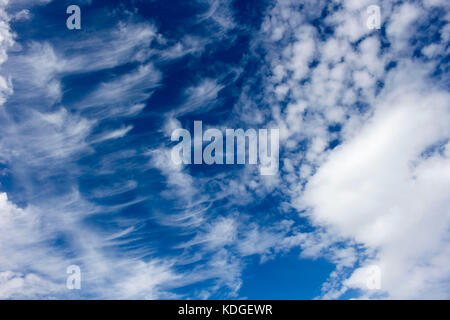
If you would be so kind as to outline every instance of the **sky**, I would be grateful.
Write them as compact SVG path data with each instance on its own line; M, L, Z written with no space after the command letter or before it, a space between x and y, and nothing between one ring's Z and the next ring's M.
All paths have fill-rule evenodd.
M450 4L445 0L402 1L370 0L325 1L321 0L127 0L0 0L0 299L450 299ZM274 175L261 175L256 164L175 164L171 158L171 133L179 127L192 131L195 121L202 121L204 128L279 129L279 169ZM82 29L67 29L68 5L80 6ZM80 289L67 287L68 267L76 265L80 271ZM380 8L380 28L369 28L370 5Z

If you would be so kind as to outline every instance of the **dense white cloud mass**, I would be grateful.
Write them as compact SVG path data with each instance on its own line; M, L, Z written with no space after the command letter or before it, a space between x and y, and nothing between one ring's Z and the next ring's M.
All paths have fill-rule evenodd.
M426 91L426 87L414 87L407 83L397 83L395 91L382 98L372 118L367 122L356 136L335 149L307 185L301 201L312 208L311 217L314 224L327 226L331 232L354 239L377 252L370 263L380 266L382 274L382 288L393 298L442 298L447 296L448 278L450 262L448 236L450 196L448 191L450 186L449 135L450 112L449 97L447 93ZM418 75L406 72L405 80Z
M273 76L268 79L268 98L273 107L272 113L284 132L285 146L294 150L302 140L310 144L305 154L289 153L286 179L294 191L292 203L317 227L321 227L331 239L348 239L362 245L367 255L359 260L360 269L347 276L339 266L324 286L324 298L338 298L350 288L360 289L363 297L414 298L449 298L450 264L448 230L450 223L450 167L449 150L450 96L431 75L436 65L412 56L414 49L409 42L415 37L424 13L430 13L419 3L402 3L394 6L387 1L380 3L390 48L382 47L380 34L365 27L366 9L371 1L345 1L341 7L326 17L326 22L335 28L334 35L323 38L307 22L307 13L295 11L296 1L279 1L265 25L265 31L273 42L266 45L273 49L270 61ZM381 268L381 290L368 290L363 270L372 264ZM438 43L424 48L427 57L446 50ZM286 42L284 50L275 49L284 39L294 37L297 42ZM441 32L443 44L448 35L448 20ZM329 126L340 124L343 129L338 133L329 131ZM338 138L340 143L335 149L329 149L329 143ZM394 60L399 61L394 69L387 69L388 64ZM443 2L427 2L427 6L439 5L446 6ZM315 58L318 66L307 68ZM367 107L362 108L354 103L365 103ZM377 89L379 80L384 86Z

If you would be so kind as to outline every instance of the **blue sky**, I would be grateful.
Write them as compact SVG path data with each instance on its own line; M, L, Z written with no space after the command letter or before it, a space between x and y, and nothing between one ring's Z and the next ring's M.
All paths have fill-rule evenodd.
M0 299L55 299L262 299L449 298L450 266L449 228L450 224L450 81L449 74L450 7L445 0L410 1L259 1L203 0L187 1L5 0L0 2ZM171 160L171 133L179 127L192 131L194 121L202 121L204 128L280 129L280 165L276 175L260 176L257 165L175 165ZM66 8L73 3L81 8L81 30L68 30ZM80 266L82 290L66 289L67 266ZM368 6L380 6L381 29L367 28ZM378 287L367 285L377 271Z

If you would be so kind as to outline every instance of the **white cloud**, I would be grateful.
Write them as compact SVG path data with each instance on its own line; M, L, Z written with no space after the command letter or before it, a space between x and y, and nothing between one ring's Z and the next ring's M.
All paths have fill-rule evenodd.
M61 284L60 286L50 281L44 279L35 274L30 273L25 275L26 274L15 273L11 271L0 272L0 299L28 299L38 297L51 297L54 292L61 290Z
M14 35L10 28L9 23L10 18L5 11L5 7L8 5L8 1L2 1L0 4L0 67L7 61L8 57L7 50L14 45ZM13 93L12 85L11 81L9 77L5 78L4 76L0 74L0 107L4 103L8 95Z
M27 20L31 19L31 15L29 10L25 9L23 9L18 12L14 14L13 19L14 20L18 21Z
M22 298L30 299L37 298L65 298L76 297L77 292L66 290L66 269L70 264L80 265L83 294L104 298L126 298L153 299L168 296L167 289L181 276L172 270L173 262L153 258L148 261L113 255L109 249L119 238L129 235L134 229L129 229L119 233L111 234L107 231L95 233L82 223L82 218L100 210L87 204L83 205L79 198L55 199L44 208L28 207L22 210L9 201L5 193L0 193L0 295L1 299ZM70 243L60 251L52 245L57 238L63 236L71 239Z
M293 197L292 203L317 228L314 233L288 236L283 242L285 247L300 246L304 257L325 256L338 266L324 285L323 298L338 298L351 287L362 289L361 297L418 298L448 298L449 265L448 236L450 199L448 194L450 162L447 153L450 136L450 95L429 78L434 64L426 64L411 58L413 51L409 42L424 14L420 4L406 3L395 6L384 1L380 5L382 9L382 23L387 21L387 35L392 47L382 49L378 34L366 28L366 6L373 3L357 1L346 1L341 8L330 13L323 23L334 27L334 36L323 39L314 32L303 32L311 27L307 21L310 13L289 12L288 8L295 7L296 1L279 1L264 22L262 32L272 37L276 44L267 42L268 60L271 76L266 77L266 103L272 107L273 120L281 129L281 138L286 151L283 180ZM318 48L314 55L318 63L312 70L306 67L311 58L311 49L299 50L299 66L291 63L291 44L281 39L304 36L303 44L314 43L306 48ZM381 271L381 291L371 291L361 284L361 272L371 265L377 265ZM442 52L441 43L422 50L430 58ZM392 59L399 60L397 67L387 72L385 67ZM308 74L306 83L301 83L295 73L284 72L291 68L303 77ZM341 144L331 151L326 147L335 138ZM341 127L340 132L330 132L327 128L338 123ZM274 96L289 101L286 109ZM283 94L273 95L279 86L283 86ZM298 152L298 145L305 143L305 152ZM358 110L355 102L368 106ZM362 268L349 273L358 263ZM382 82L385 86L377 89L377 82Z
M216 221L208 225L206 232L202 234L197 235L193 240L181 246L185 247L201 244L209 250L214 250L234 243L236 239L237 235L237 223L233 218L229 217L227 218L220 218Z
M218 83L218 79L210 79L203 79L200 83L194 86L190 87L185 90L186 101L172 113L170 113L170 117L176 116L180 116L187 113L205 112L213 108L217 100L219 92L225 87Z
M225 285L235 295L240 287L244 256L259 255L264 259L298 246L303 258L327 257L337 267L323 287L325 298L338 298L350 288L362 289L362 297L419 298L448 298L449 252L448 246L450 169L449 94L436 89L428 74L433 66L409 58L411 32L423 8L417 3L392 4L381 0L382 13L391 47L382 49L379 35L366 27L366 7L371 1L346 1L333 13L333 3L305 0L301 11L297 1L279 1L270 11L255 42L267 49L267 69L263 69L264 106L255 102L245 84L236 114L243 122L279 128L285 157L281 175L267 179L255 175L255 170L246 167L234 180L221 173L214 177L198 178L170 161L170 150L164 147L150 151L150 166L159 170L166 177L169 188L160 195L183 204L171 213L156 213L155 218L161 225L179 228L192 239L178 246L186 252L180 259L141 259L122 256L111 247L133 238L138 226L132 225L95 232L83 224L83 218L103 210L88 203L75 190L67 197L42 200L40 204L19 208L0 193L0 297L65 296L65 266L74 263L82 264L88 285L98 288L89 292L99 297L128 298L175 297L167 291L178 285L214 278L215 286L202 293L206 297ZM8 76L0 78L0 103L13 93L12 82L16 84L22 100L10 100L28 103L23 117L2 119L0 146L3 160L16 173L20 171L25 190L33 172L40 175L77 172L78 153L89 151L90 143L125 137L132 125L92 134L94 126L106 119L134 116L142 111L153 88L159 85L161 76L149 59L162 61L200 52L208 40L187 36L176 43L163 38L152 24L119 22L117 29L98 32L77 42L68 50L64 42L32 43L8 61L7 49L14 44L4 7L0 7L0 60ZM211 219L211 205L215 200L227 197L230 205L247 203L279 191L318 229L307 233L292 227L292 219L271 227L249 223L243 215ZM66 75L113 68L127 62L139 64L133 71L104 81L81 100L67 106L58 105L65 92L61 80ZM224 85L222 79L204 79L185 91L185 104L166 115L165 133L181 125L175 117L191 112L207 112L214 106ZM219 27L214 36L221 36L234 25L229 7L217 1L206 1L208 11L198 19ZM113 162L135 156L138 150L118 150L99 162L97 173L114 173ZM372 264L381 269L381 291L365 290L365 271ZM75 258L68 260L64 253L46 244L61 235L70 237ZM136 181L98 189L92 195L102 197L135 189ZM430 60L443 54L448 24L441 29L442 41L421 49ZM331 11L323 23L335 29L331 38L307 22L319 17L326 7ZM180 274L173 270L185 261L204 261L191 272ZM387 73L385 67L393 59L408 60ZM211 197L204 191L213 184L220 192ZM424 6L443 6L442 1L428 0ZM280 216L290 209L287 202L280 206ZM339 124L341 132L329 132L329 127ZM333 140L342 143L333 150L328 147ZM143 256L148 257L153 248L145 247ZM77 189L76 183L69 179L69 188ZM163 50L151 48L153 43L163 46ZM384 88L376 88L378 82L384 82Z
M150 63L145 62L154 52L149 46L154 41L160 41L155 28L148 24L119 23L119 29L107 30L73 43L69 51L63 40L42 43L34 42L16 47L14 58L7 60L7 49L14 44L2 1L0 9L0 60L4 67L1 72L12 76L0 79L2 103L12 92L12 82L17 86L16 94L9 99L1 115L0 140L1 160L11 174L20 178L21 190L14 198L27 205L22 209L8 199L5 193L0 193L0 298L74 298L80 293L66 290L66 267L75 264L81 266L83 295L101 298L148 298L175 297L166 291L180 275L173 270L174 260L150 258L153 248L148 245L129 251L127 256L118 253L118 247L136 239L134 221L115 220L102 230L93 230L84 219L141 201L137 199L113 207L92 205L79 193L76 178L82 168L77 164L80 154L90 152L92 143L123 137L132 129L131 125L110 131L97 129L95 137L93 128L106 118L130 117L142 111L152 90L157 84L162 74ZM89 93L79 105L77 100L65 106L58 104L65 93L61 80L64 76L116 67L129 61L139 64L133 71L106 81ZM136 154L136 150L122 150L99 160L97 175L112 169L111 163ZM126 185L94 190L94 196L102 197L134 189L137 184L132 182ZM48 183L54 175L62 178L61 184ZM82 112L89 108L95 110L87 116ZM60 241L64 242L62 246L55 245Z

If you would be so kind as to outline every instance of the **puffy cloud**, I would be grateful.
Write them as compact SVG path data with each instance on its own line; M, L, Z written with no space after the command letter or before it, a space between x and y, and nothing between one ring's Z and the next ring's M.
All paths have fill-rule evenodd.
M35 274L30 273L26 275L9 271L0 272L0 299L27 299L39 297L52 297L53 294L61 289L61 286L42 278Z
M320 37L315 28L310 33L310 13L286 12L287 7L295 8L296 1L278 1L261 30L272 37L267 43L269 72L265 102L272 106L272 120L280 126L285 152L283 180L292 191L292 204L316 227L316 231L308 235L302 233L287 237L284 242L287 247L301 246L303 256L315 257L326 256L338 266L324 287L323 298L338 298L350 288L360 289L361 297L418 298L448 298L449 262L448 249L449 205L448 184L449 160L448 156L450 97L447 91L440 89L431 75L437 62L429 64L413 58L414 47L409 40L421 32L417 27L427 19L419 3L405 3L393 6L387 2L381 2L382 22L386 22L387 37L391 44L390 48L382 48L380 37L365 26L367 2L347 1L339 8L329 4L322 28L333 28L333 35ZM366 270L373 265L379 266L381 273L381 290L369 290L365 284ZM309 48L317 48L314 54L315 64L311 68L311 49L298 50L300 65L292 65L292 39L304 36L303 45ZM439 41L424 48L418 43L414 44L429 58L438 56L443 50ZM399 60L394 69L386 68L392 60ZM304 151L299 153L298 146L305 145ZM295 19L292 27L286 22ZM286 50L279 50L280 43ZM330 147L334 140L337 146Z
M404 82L389 83L391 90L376 106L375 114L363 127L356 136L336 149L308 183L301 202L312 208L311 219L314 224L328 227L331 232L353 239L377 251L376 259L370 263L380 266L382 274L382 288L393 298L447 298L448 294L441 285L448 280L448 266L450 258L447 246L450 198L447 191L449 187L450 165L448 154L450 131L448 124L450 120L450 97L447 92L427 91L427 86L419 87L410 86L408 80L420 73L410 67L410 71L400 77Z

